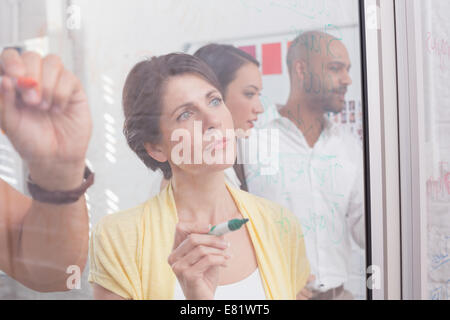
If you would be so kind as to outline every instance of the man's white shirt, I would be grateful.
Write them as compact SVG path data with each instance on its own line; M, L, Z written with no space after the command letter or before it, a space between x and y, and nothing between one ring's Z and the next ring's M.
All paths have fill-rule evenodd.
M288 208L300 219L312 273L316 278L314 289L324 291L338 287L347 281L350 270L351 236L359 246L364 247L365 228L364 221L364 195L363 154L361 144L356 138L326 119L326 125L319 139L313 148L309 146L303 134L292 121L284 117L279 116L253 132L251 136L240 148L249 192L278 203ZM261 151L263 145L268 149ZM255 150L258 156L255 162ZM268 140L275 138L278 142ZM284 228L290 228L285 223Z

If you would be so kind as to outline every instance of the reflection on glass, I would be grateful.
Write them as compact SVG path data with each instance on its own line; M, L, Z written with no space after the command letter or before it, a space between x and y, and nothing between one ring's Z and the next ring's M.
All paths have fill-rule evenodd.
M294 212L299 218L302 225L309 259L315 279L309 286L314 299L341 299L364 298L365 293L363 281L364 265L361 253L365 243L364 208L364 178L363 174L362 127L361 117L357 120L356 100L361 107L360 79L351 72L352 65L358 64L359 60L352 61L347 47L345 38L320 31L307 31L288 42L287 59L287 72L290 82L290 92L284 105L278 105L279 116L265 122L259 130L279 131L279 159L275 174L263 174L264 165L273 166L262 159L256 164L250 164L245 167L247 182L251 192L284 205ZM256 143L259 147L267 142L259 139ZM354 79L359 88L351 90Z
M43 35L32 31L23 33L20 43L36 38L46 38L46 48L73 64L75 75L80 77L88 95L94 122L94 131L88 155L91 163L97 170L98 185L89 191L89 210L92 226L109 213L133 207L159 192L161 175L148 172L130 151L122 134L123 114L120 94L127 74L136 62L150 56L182 51L192 54L209 43L229 45L239 49L247 55L243 64L235 69L227 85L229 96L224 98L233 115L236 129L251 130L250 138L239 140L238 161L226 177L237 186L287 207L297 216L301 224L309 261L315 278L307 287L316 299L365 298L364 223L364 193L362 105L358 1L340 0L288 0L216 0L212 2L193 0L188 3L172 0L136 1L132 4L122 0L109 0L106 8L86 0L72 0L68 10L48 10L49 16L41 21L26 18L35 6L49 6L49 1L28 1L21 20L12 23L34 31L40 23L48 24L50 20L61 22L53 25L59 32ZM92 292L86 278L89 270L84 271L81 289L62 294L37 294L10 281L0 291L13 291L16 298L64 297L92 299ZM278 228L288 230L291 226L280 217Z
M418 74L419 79L423 78L424 116L424 143L423 148L424 152L426 179L423 183L426 188L427 250L427 273L428 299L437 300L450 300L450 259L449 255L450 243L450 144L448 139L450 132L450 114L448 108L449 101L448 86L450 79L450 25L447 19L443 17L441 13L450 11L450 2L443 0L435 0L433 1L418 1L417 5L421 13L421 36L423 60L423 74Z

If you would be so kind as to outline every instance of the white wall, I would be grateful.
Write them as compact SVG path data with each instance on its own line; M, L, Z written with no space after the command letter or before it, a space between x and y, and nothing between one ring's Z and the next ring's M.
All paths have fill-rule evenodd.
M10 6L9 0L0 0L0 21L2 22L2 26L0 29L0 47L10 43L12 42L13 30L14 23L13 18L14 18L11 5Z

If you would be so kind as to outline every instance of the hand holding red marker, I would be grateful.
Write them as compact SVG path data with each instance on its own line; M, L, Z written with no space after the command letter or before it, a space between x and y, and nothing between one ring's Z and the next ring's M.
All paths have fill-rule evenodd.
M14 49L5 49L0 55L0 125L14 147L28 166L32 180L41 187L48 190L71 190L77 188L82 183L85 166L84 162L92 130L92 123L86 95L78 78L65 68L60 58L54 55L43 57L33 52L25 52L21 54Z
M35 80L29 77L20 77L17 79L13 79L13 84L14 84L16 88L25 90L29 89L33 89L37 88L38 84L39 83ZM3 76L0 76L0 88L3 78Z

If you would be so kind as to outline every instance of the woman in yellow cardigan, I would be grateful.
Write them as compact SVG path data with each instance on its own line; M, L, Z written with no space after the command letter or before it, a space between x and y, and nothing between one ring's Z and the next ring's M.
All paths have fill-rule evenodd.
M90 268L89 281L93 283L94 298L101 299L297 299L306 284L310 272L301 228L295 217L286 209L276 204L232 187L225 182L224 170L235 164L236 145L231 114L223 102L221 89L214 73L200 59L184 54L169 54L138 63L128 75L123 93L123 102L125 117L124 133L129 146L151 170L160 169L170 182L160 194L135 208L104 217L96 227L92 235L90 245ZM220 237L208 235L209 227L235 218L250 220L243 228Z

